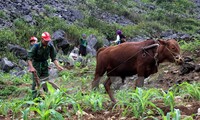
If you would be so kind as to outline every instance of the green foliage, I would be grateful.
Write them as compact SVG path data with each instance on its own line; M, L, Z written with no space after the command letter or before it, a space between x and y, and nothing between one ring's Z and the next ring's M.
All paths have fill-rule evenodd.
M61 29L62 30L66 31L67 29L67 25L65 21L57 17L49 17L45 16L43 19L38 17L35 17L35 18L37 21L38 26L37 28L39 31L38 32L40 36L44 31L47 31L52 34L54 32L57 30Z
M136 23L136 25L139 23L144 21L144 17L143 19L144 15L138 13L133 10L134 11L130 10L130 12L127 12L129 13L124 16L128 17L126 18L132 21L134 23Z
M9 115L8 112L12 110L12 117L16 119L21 118L21 117L25 120L31 119L31 114L35 113L34 118L46 120L49 119L60 119L69 118L73 115L78 112L82 113L86 110L91 110L94 112L100 111L103 112L108 106L109 99L107 94L103 94L105 93L104 85L100 84L100 90L96 91L91 91L90 88L91 81L93 74L83 74L87 72L90 68L95 69L91 67L88 68L86 67L82 69L78 68L71 71L67 70L60 72L59 76L60 76L59 80L63 86L60 90L56 90L49 84L47 85L49 92L45 94L44 98L42 99L39 97L32 101L30 97L31 92L19 99L11 102L1 101L0 104L1 109L0 114L7 116ZM126 90L120 90L116 92L116 96L118 103L113 107L113 111L123 110L122 116L127 116L127 115L135 117L139 119L156 119L155 114L160 114L164 120L174 119L175 120L180 117L180 111L175 109L175 104L174 99L175 95L179 95L184 96L184 94L189 94L193 99L199 100L199 83L195 84L184 83L175 88L171 88L167 93L161 90L155 89L144 89L138 88L135 90L128 89ZM155 102L151 102L158 99L163 100L166 106L170 106L171 110L166 116L161 109L157 107ZM28 80L29 76L25 76L20 81L19 78L15 78L9 81L17 82L15 84L22 82L31 82ZM3 75L0 78L5 80L1 82L1 85L5 85L5 82L10 79L10 75ZM22 89L17 89L24 93L28 88ZM90 66L91 65L95 66L95 62L91 62ZM80 79L79 73L83 73L81 74L82 79ZM11 96L16 98L18 93L15 92L16 96ZM71 107L69 110L69 105ZM65 78L62 77L65 76Z
M119 15L128 16L129 14L129 10L128 12L126 7L129 5L128 3L132 4L134 2L129 2L129 0L122 0L124 1L118 0L114 0L116 1L110 0L106 0L106 3L105 0L96 0L96 5L103 10L105 10L111 13L117 14Z
M190 95L191 98L198 100L200 100L200 84L199 83L195 83L191 84L185 82L183 83L179 85L178 85L176 89L178 89L177 92L178 90L178 94L180 94L184 96L185 95Z
M0 92L0 98L4 98L4 99L8 97L10 95L15 91L17 90L17 87L15 86L5 86L5 88L3 88Z
M179 42L182 50L189 51L194 51L194 50L199 48L200 44L200 41L197 39L193 40L195 41L187 42L183 41L183 40Z
M122 95L119 95L121 99L122 96L122 100L119 101L116 105L117 107L117 105L121 106L125 108L123 114L125 114L125 116L128 112L129 114L129 109L131 113L137 118L143 117L142 118L146 115L147 115L148 112L146 111L150 110L147 108L150 106L157 110L162 114L163 114L161 110L158 108L157 108L155 104L150 101L154 98L156 98L160 96L159 91L155 89L151 89L146 91L140 88L138 88L133 92L128 92L128 94L125 94L121 96ZM124 99L125 98L127 99Z
M172 111L167 113L167 115L165 119L166 120L172 120L170 119L175 120L180 120L181 118L180 110L179 109L175 109Z
M8 43L13 43L11 42L17 43L15 42L16 40L17 39L15 33L10 29L6 28L1 30L0 31L0 51L6 51L7 42Z
M20 117L21 109L23 106L24 108L23 104L23 100L25 99L11 99L13 100L5 101L1 101L0 99L0 109L1 107L0 112L1 115L5 115L7 117L10 115L12 115L12 119L15 119Z
M146 20L150 21L149 20L160 22L164 22L165 21L162 21L166 19L166 15L165 10L161 8L158 8L153 11L149 11L149 13L145 15Z
M108 100L108 98L106 98L103 96L104 95L98 92L91 91L88 95L84 95L82 103L83 102L85 106L85 107L90 108L94 111L104 110L102 109L104 109L103 104L104 102Z
M13 30L14 28L14 33L16 37L16 39L15 39L10 43L15 44L17 44L21 46L22 47L28 48L29 47L29 43L28 40L29 40L31 36L35 35L36 37L35 30L36 32L36 28L35 27L30 25L24 21L25 20L18 18L20 19L16 19L14 22L14 26ZM23 47L21 43L23 43L24 46Z
M162 31L166 29L165 26L163 26L156 22L142 22L144 23L140 23L138 24L136 29L137 29L141 30L137 32L141 34L145 35L144 34L151 37L156 38L158 37L161 32Z
M4 53L3 57L4 56L10 61L17 63L18 61L17 62L18 59L16 55L13 55L13 52L10 52L7 48L4 52ZM8 54L5 55L6 52ZM0 51L0 53L1 53L1 52Z
M41 120L54 119L64 120L63 116L61 115L63 114L61 114L54 109L58 108L61 105L65 103L66 98L63 97L63 92L58 91L60 90L55 90L52 86L51 84L47 83L48 92L49 93L45 94L44 99L37 98L34 100L36 100L35 102L27 101L23 104L27 104L27 102L30 106L26 108L23 112L23 118L28 119L28 113L29 115L31 111L33 111L37 112L40 117ZM38 99L41 102L37 103Z
M0 94L0 99L5 99L9 96L12 95L16 95L16 96L20 94L21 94L20 91L22 92L21 90L28 92L27 89L29 88L21 88L17 86L20 86L22 84L27 84L31 82L30 76L29 75L25 75L22 77L11 76L10 74L5 74L5 73L1 75L0 73L0 82L1 86L0 84L1 89Z
M6 19L7 18L6 13L2 10L0 10L0 18Z
M5 56L5 53L9 53L4 51L6 51L7 47L6 47L8 43L21 45L20 46L25 48L29 48L29 44L28 40L29 40L31 36L35 36L39 38L41 37L41 35L44 31L48 31L51 35L54 31L61 29L65 31L67 30L67 25L65 21L59 18L55 17L43 17L45 18L38 17L34 17L35 21L36 19L37 26L35 25L31 25L26 22L22 19L21 18L17 19L14 21L12 29L5 28L5 29L0 30L0 50L1 50L0 54L1 56ZM3 50L4 52L4 53L2 52ZM21 44L22 43L24 44Z
M0 100L0 106L1 110L0 108L0 114L6 116L8 116L8 113L10 109L10 102L5 102L7 101Z
M77 21L76 23L69 25L63 20L57 17L50 17L47 15L56 12L50 5L44 5L44 10L45 8L47 14L41 14L41 16L32 16L35 22L34 26L27 23L21 18L14 20L14 26L10 29L4 29L0 31L0 51L7 49L5 47L9 41L10 43L22 45L22 47L28 48L30 43L26 41L33 35L40 38L42 32L47 31L51 33L51 34L55 31L59 29L66 31L67 35L66 37L68 38L76 44L78 41L82 33L86 33L87 35L94 34L98 39L98 48L102 46L102 40L105 35L108 40L115 40L115 31L118 29L122 29L127 37L133 37L137 35L146 35L152 37L156 37L162 30L171 29L175 29L192 34L198 30L197 26L199 26L199 21L191 17L188 20L188 17L181 17L187 15L193 5L190 1L184 0L167 1L153 0L142 0L142 2L149 4L155 4L159 5L153 10L147 10L150 8L144 7L138 6L136 2L128 0L124 0L122 1L118 0L112 1L114 0L97 0L99 1L93 0L86 0L88 1L83 1L81 5L84 3L85 5L86 12L84 12L85 16L84 20ZM129 19L133 21L137 25L122 26L115 24L110 24L97 19L93 17L87 7L90 8L95 9L99 8L115 14L124 16ZM146 9L147 13L138 14L137 9L134 7L139 7L139 9ZM4 16L4 11L0 11L0 15ZM1 56L5 56L2 51L0 53Z
M186 11L187 10L192 7L192 2L191 2L187 0L174 0L176 1L173 1L169 2L171 1L166 1L165 3L165 1L161 3L156 2L160 5L160 6L171 13L171 12L176 13L185 13Z
M85 24L89 27L91 27L98 30L98 32L103 33L101 34L105 35L108 40L114 40L116 35L116 30L122 28L122 27L116 24L109 24L98 19L94 17L90 16L86 22L85 20Z
M114 9L114 6L112 0L105 0L107 1L103 0L96 0L96 5L100 8L104 10L109 10L107 11Z
M81 37L83 33L87 35L87 36L91 34L95 35L96 36L97 36L98 43L96 44L100 44L100 42L99 42L102 38L100 35L98 30L91 27L90 28L86 28L80 27L75 24L71 24L73 25L70 25L66 27L67 37L74 41L75 41L75 46L77 46Z
M174 98L174 93L170 91L166 93L165 91L162 91L163 95L163 98L165 105L170 106L171 113L172 112L174 112L175 103Z
M45 9L47 13L54 13L56 11L52 6L48 5L44 5L44 9Z
M191 34L194 33L200 29L196 26L200 26L200 21L199 20L191 19L193 18L188 18L186 19L181 19L177 26L178 31L179 30L186 31L186 32Z
M191 10L189 9L193 7L193 3L187 0L178 0L170 1L158 0L155 2L159 5L155 10L151 10L146 14L145 15L146 21L155 21L161 24L161 27L163 24L167 26L171 29L174 29L188 33L192 33L196 32L196 28L195 24L199 21L194 20L196 19L192 17L189 17L189 11ZM196 21L194 25L194 22L186 22L188 18L193 21ZM156 1L146 0L149 2L154 2Z

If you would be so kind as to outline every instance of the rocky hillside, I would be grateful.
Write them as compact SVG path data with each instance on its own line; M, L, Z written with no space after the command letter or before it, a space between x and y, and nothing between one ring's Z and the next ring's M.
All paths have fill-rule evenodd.
M84 31L87 35L94 34L97 38L99 43L108 45L107 40L115 40L115 31L118 29L122 29L129 41L138 41L150 38L175 38L178 40L192 40L199 37L200 30L199 29L200 21L199 23L200 15L200 0L192 0L171 1L165 2L161 0L109 0L105 2L104 0L40 0L8 0L4 1L0 1L0 50L5 51L8 43L17 44L25 48L28 48L28 43L26 42L29 37L34 35L40 37L42 31L48 31L52 34L59 29L64 30L64 39L73 43L76 42L79 37ZM4 55L1 52L0 55Z
M77 20L81 20L85 18L85 15L93 15L97 18L107 22L110 23L116 23L122 25L131 25L138 24L129 18L131 13L127 13L127 15L120 15L121 13L118 15L118 11L113 11L117 14L113 14L108 8L105 8L109 10L107 11L102 7L106 6L112 6L108 3L116 4L116 7L119 3L119 6L124 7L124 9L131 9L135 14L139 14L148 13L150 9L151 11L155 10L159 8L159 6L157 6L153 3L143 3L142 0L125 0L124 4L118 0L109 0L110 2L100 4L103 6L97 5L98 1L87 0L81 1L83 0L47 0L49 1L43 0L8 0L0 2L1 16L1 20L0 29L13 26L13 21L14 21L19 18L24 18L25 21L29 23L34 25L35 23L34 16L39 16L43 17L45 15L50 17L55 16L63 19L66 20L66 23L71 24L75 22ZM196 18L200 20L200 1L198 0L193 0L194 4L196 5L194 9L193 7L191 10L192 11L197 15ZM133 5L131 5L127 6L128 2ZM102 2L101 0L99 1ZM133 8L128 8L131 7Z

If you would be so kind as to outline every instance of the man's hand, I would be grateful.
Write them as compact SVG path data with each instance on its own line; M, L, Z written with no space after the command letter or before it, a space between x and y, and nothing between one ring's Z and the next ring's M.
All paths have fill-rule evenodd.
M31 60L28 60L28 67L29 65L28 69L29 67L28 71L31 72L36 72L36 69L33 67L32 62Z
M114 44L116 42L114 41L110 41L111 44Z
M29 67L29 70L27 71L34 73L32 72L36 72L36 69L33 67Z
M54 60L53 62L56 66L59 71L62 71L64 68L60 66L57 60Z

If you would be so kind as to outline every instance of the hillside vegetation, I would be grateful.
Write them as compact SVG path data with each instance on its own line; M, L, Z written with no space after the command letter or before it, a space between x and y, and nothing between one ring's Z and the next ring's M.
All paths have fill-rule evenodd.
M29 45L28 40L33 35L40 38L42 32L47 31L52 33L60 29L66 31L66 38L75 43L82 33L93 34L97 37L99 45L100 47L102 44L102 39L115 40L115 32L118 28L122 30L129 40L138 36L145 36L148 38L162 38L161 33L168 30L172 30L178 33L189 34L194 39L199 39L199 27L200 23L198 19L198 9L192 1L188 0L176 0L172 1L152 0L105 0L86 0L82 1L78 0L74 0L73 2L69 0L57 0L57 2L50 1L48 2L43 1L39 2L33 1L23 1L21 4L16 2L12 2L8 4L4 3L5 6L3 8L0 12L1 19L3 23L0 32L0 55L3 56L8 55L3 51L7 51L6 47L8 43L17 44L27 49ZM29 12L25 13L21 12L17 13L17 7L23 8L23 2L28 7L30 7ZM6 9L10 9L10 7L16 8L11 13ZM26 15L32 18L32 20L27 21ZM78 11L75 15L72 11ZM68 14L68 10L71 10Z

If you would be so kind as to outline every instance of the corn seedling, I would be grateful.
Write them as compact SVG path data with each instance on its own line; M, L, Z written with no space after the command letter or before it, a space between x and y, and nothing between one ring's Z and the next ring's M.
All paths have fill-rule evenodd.
M167 115L165 119L163 120L180 120L181 118L180 110L179 109L175 109L172 111L167 113Z
M200 84L198 83L190 84L185 82L179 85L179 86L181 90L182 95L183 94L188 93L186 94L190 94L190 97L191 95L194 99L199 100L200 100Z
M166 93L165 91L162 91L163 95L163 99L166 106L167 105L168 106L169 104L171 112L174 112L175 101L174 100L174 93L170 91Z
M67 81L73 78L72 72L71 74L69 71L63 71L60 73L59 74L64 81Z
M18 117L17 114L18 116L20 112L21 114L21 110L23 105L23 101L17 100L13 101L12 101L10 105L10 109L12 112L12 119L14 119Z
M38 117L42 120L47 120L51 118L52 119L57 119L62 120L64 119L61 114L56 111L57 108L65 103L66 99L67 98L63 97L63 93L58 90L55 90L52 86L51 84L47 83L48 93L45 94L44 99L38 99L37 97L35 103L31 102L32 101L26 102L31 106L29 107L23 111L23 117L24 119L28 119L28 113L32 112L30 111L34 111L40 116ZM39 102L39 103L37 102L38 100Z
M81 62L76 62L74 65L77 70L81 65Z
M84 95L83 100L84 105L88 106L89 107L94 111L103 110L104 109L103 106L103 102L106 102L104 101L109 100L105 98L101 93L92 91L93 92L88 93L90 94Z
M119 101L117 105L119 105L123 107L125 107L124 112L123 114L126 115L129 111L129 109L132 114L133 112L134 117L139 118L140 118L140 116L144 117L142 116L149 114L147 113L148 111L148 107L150 106L154 108L159 111L155 104L154 105L151 101L151 99L154 97L158 96L158 90L151 89L147 91L144 90L140 88L138 88L134 91L136 92L128 92L126 96L123 97L127 99L121 99L123 100ZM161 110L160 112L162 112Z
M8 111L9 111L11 106L9 102L3 102L1 99L0 102L0 106L1 110L0 108L0 114L6 116L8 115Z

